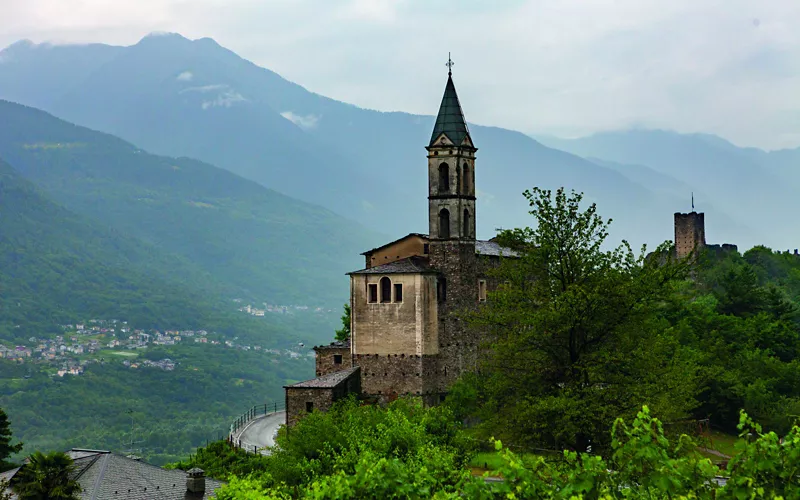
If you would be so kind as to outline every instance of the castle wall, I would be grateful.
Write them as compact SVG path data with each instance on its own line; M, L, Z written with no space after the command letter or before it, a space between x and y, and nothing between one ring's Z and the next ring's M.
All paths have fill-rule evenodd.
M437 392L436 387L432 384L437 370L436 356L409 355L405 354L370 355L363 354L354 356L354 362L361 368L362 376L362 390L367 394L379 396L384 399L392 399L399 396L408 395L423 395Z
M378 354L430 355L438 353L438 328L436 302L435 276L427 274L393 274L387 275L392 281L392 285L398 283L403 285L403 301L388 303L368 303L368 284L380 285L380 280L384 275L358 274L351 276L351 311L352 317L351 340L353 354Z

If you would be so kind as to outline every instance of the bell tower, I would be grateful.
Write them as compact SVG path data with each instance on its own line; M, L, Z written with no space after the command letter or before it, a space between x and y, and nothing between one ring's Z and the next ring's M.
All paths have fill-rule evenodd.
M436 240L474 241L476 237L475 226L475 154L477 150L473 145L452 78L452 61L448 60L448 78L441 104L428 148L429 204L429 236L432 242Z
M477 307L478 301L478 263L476 255L476 189L475 154L477 150L472 141L452 78L452 61L448 60L448 77L441 104L427 150L429 190L428 194L429 214L429 264L437 272L436 285L439 355L435 362L432 390L443 395L462 373L474 370L477 362L477 344L467 330L466 326L457 313Z

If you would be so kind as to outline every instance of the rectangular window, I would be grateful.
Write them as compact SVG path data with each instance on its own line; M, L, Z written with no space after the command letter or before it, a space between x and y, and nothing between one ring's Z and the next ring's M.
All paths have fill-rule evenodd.
M306 402L306 410L309 414L310 413L313 411L313 402L309 402Z
M426 242L423 246L423 253L427 255L428 253L429 255L429 244L427 243Z
M368 284L368 302L371 303L377 303L378 301L378 288L377 284Z
M487 299L487 285L485 280L479 280L478 285L478 298L480 302L485 302Z
M342 363L342 355L340 354L335 354L333 357L333 361L335 365L341 365Z
M394 301L397 302L402 302L403 300L403 285L401 284L396 284L398 283L394 284Z
M446 301L446 282L445 278L440 278L437 282L437 300L441 303Z

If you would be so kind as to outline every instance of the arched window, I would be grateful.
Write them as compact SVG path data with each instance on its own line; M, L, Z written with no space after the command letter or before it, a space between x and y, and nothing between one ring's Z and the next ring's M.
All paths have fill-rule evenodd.
M470 237L471 229L470 219L470 215L469 211L466 209L464 210L463 219L463 229L462 236L465 237Z
M439 213L439 238L450 238L450 215L449 210L445 209L441 209Z
M471 181L470 170L468 164L464 162L463 167L463 185L462 189L464 194L470 193L471 186Z
M449 167L447 163L441 163L439 166L439 176L438 191L441 193L448 192L450 189L450 184Z
M380 303L387 303L391 302L391 289L392 291L391 280L387 277L382 277L380 280Z

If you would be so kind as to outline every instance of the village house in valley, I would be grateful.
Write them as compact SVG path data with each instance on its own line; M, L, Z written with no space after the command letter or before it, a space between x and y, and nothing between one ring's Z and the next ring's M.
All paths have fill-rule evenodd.
M287 425L292 425L306 413L315 409L325 410L336 400L354 392L385 401L404 395L418 396L427 404L435 404L443 400L449 388L461 374L476 369L480 334L469 328L456 313L476 308L497 284L488 275L487 271L513 252L500 246L494 241L476 240L476 148L470 135L450 72L427 152L427 171L420 169L420 174L428 177L428 232L408 234L384 245L365 252L365 269L350 272L351 339L315 348L317 378L286 387Z

